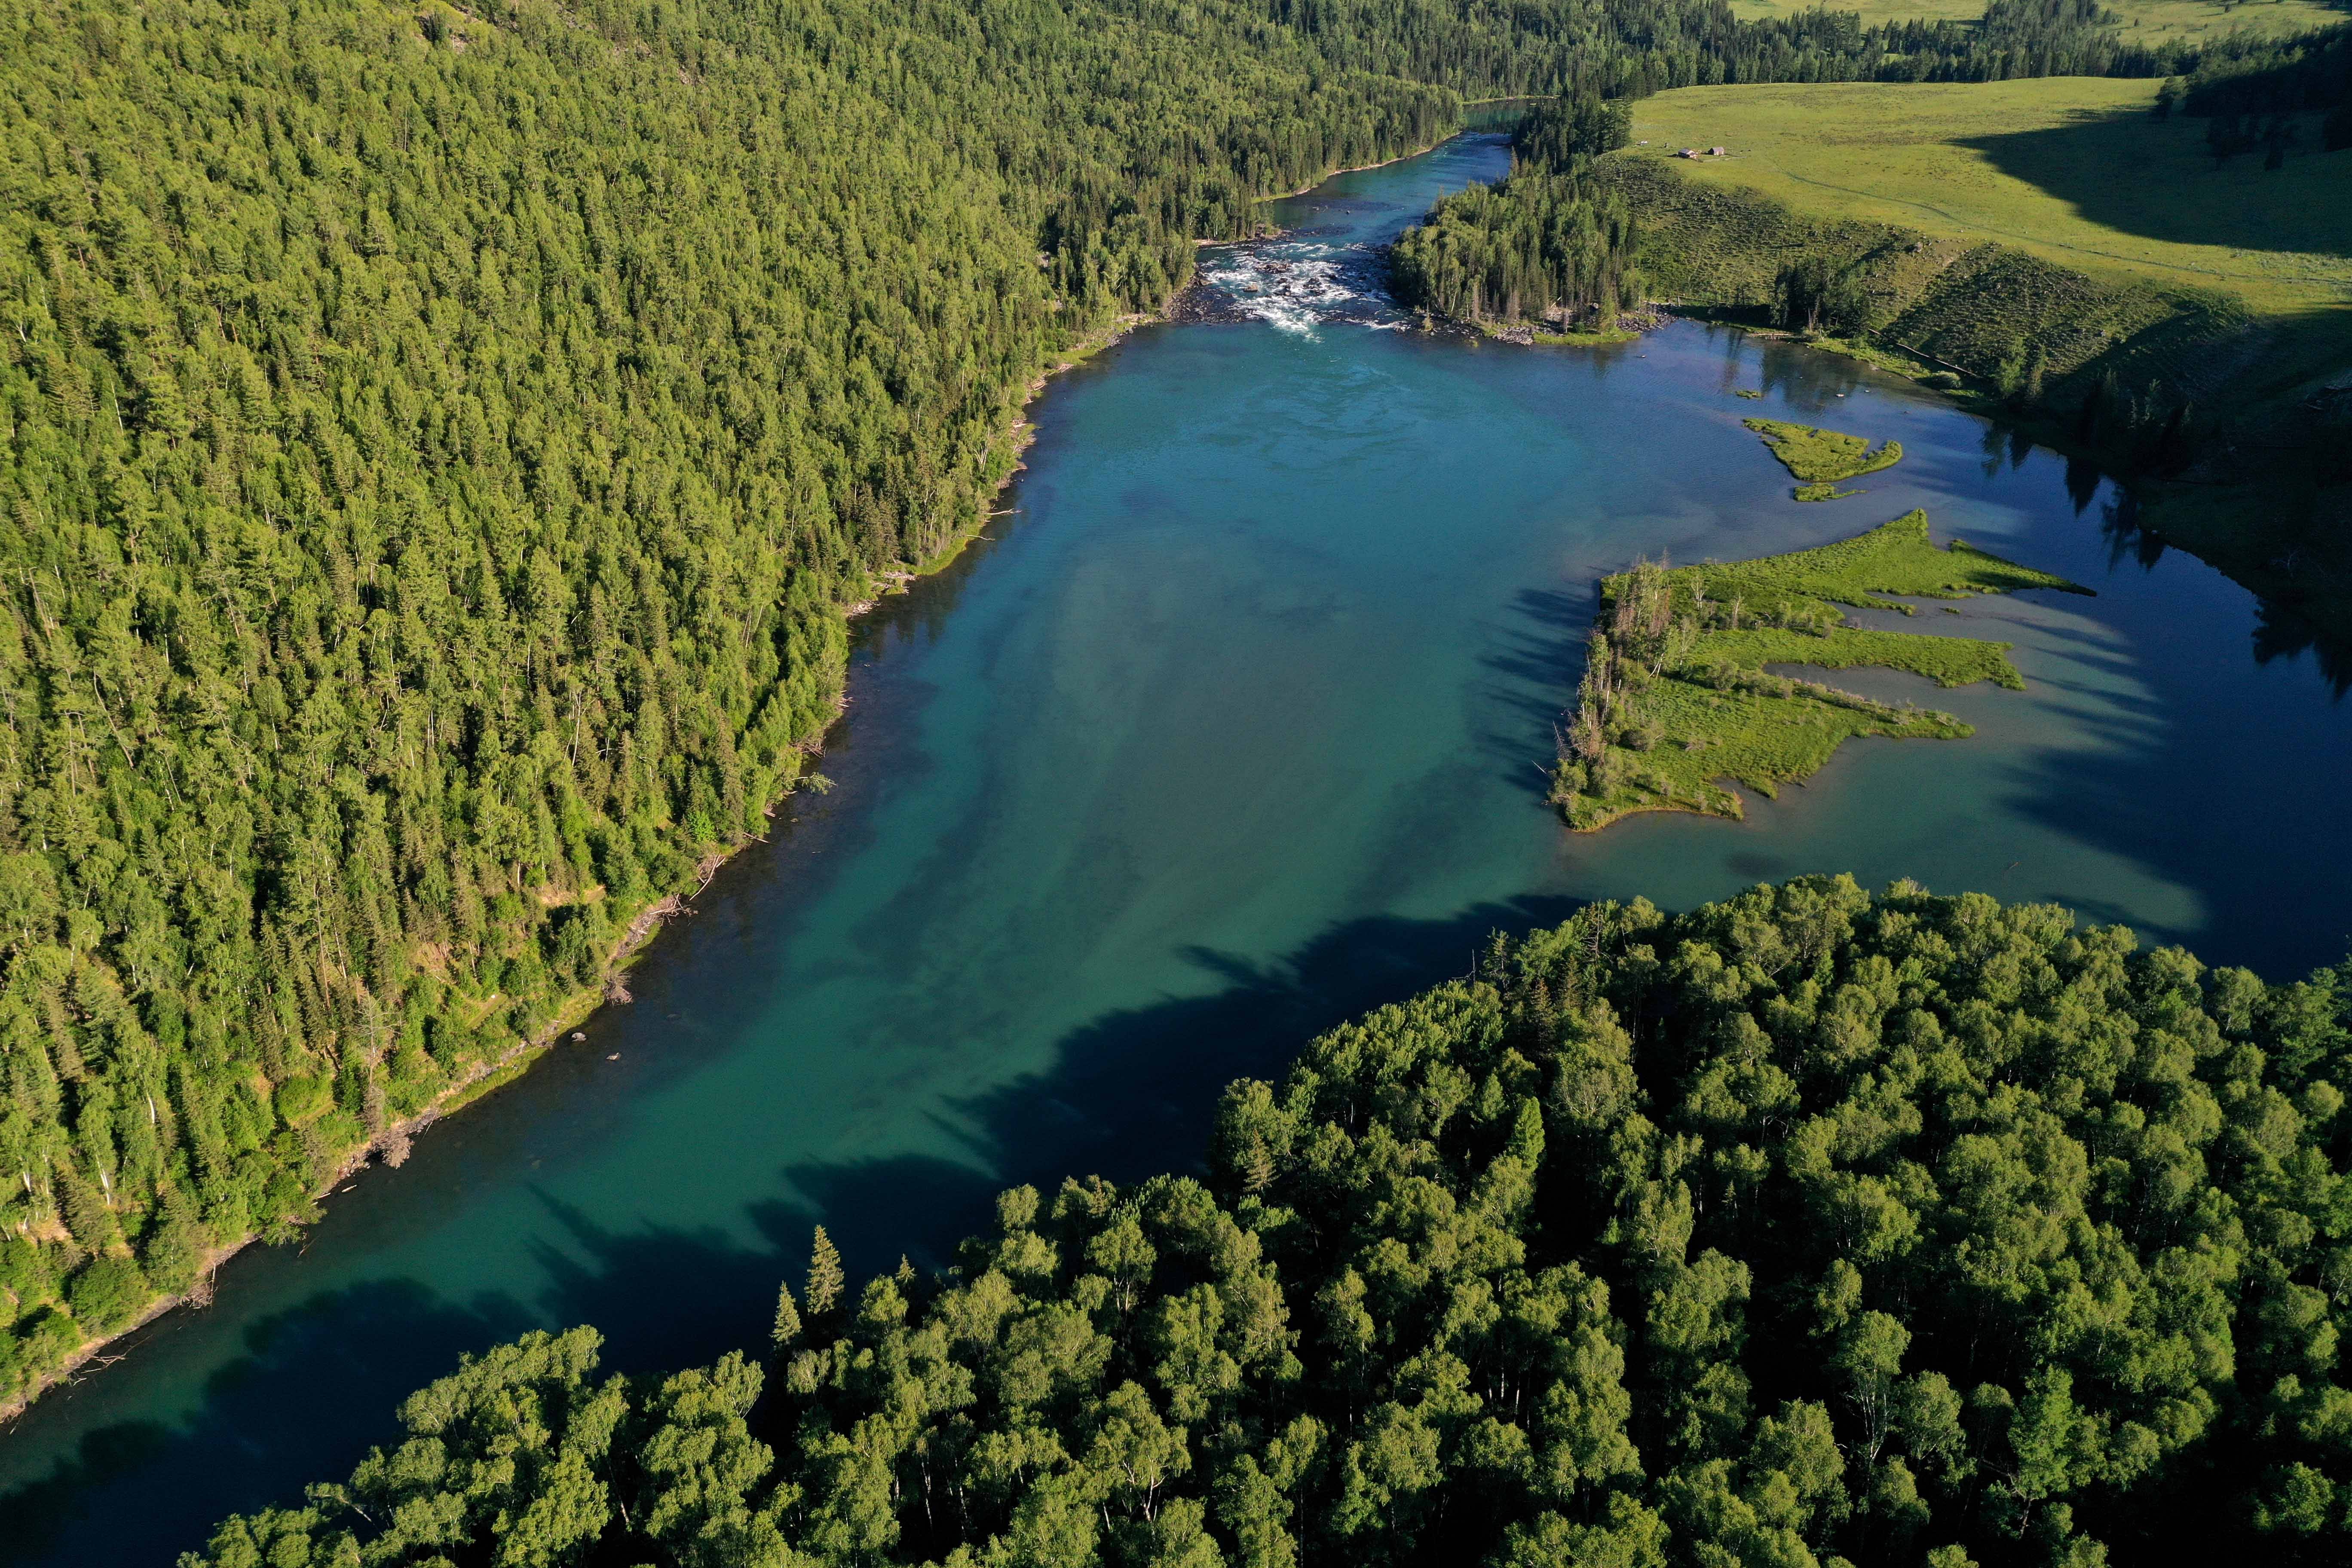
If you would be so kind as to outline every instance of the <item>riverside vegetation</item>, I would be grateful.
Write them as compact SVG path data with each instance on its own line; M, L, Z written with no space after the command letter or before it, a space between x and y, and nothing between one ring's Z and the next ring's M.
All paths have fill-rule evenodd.
M2060 69L2157 69L2162 59L2004 0L1995 26L1855 28L1825 16L1738 25L1705 0L1574 0L1433 12L1390 0L1329 12L1227 0L1172 12L1111 0L1059 6L496 0L485 5L58 0L0 18L0 1410L168 1299L200 1289L225 1248L298 1236L327 1184L372 1152L397 1163L414 1125L492 1086L607 994L630 947L796 784L841 695L845 608L955 551L1015 462L1021 404L1048 368L1160 304L1190 275L1194 239L1249 233L1260 195L1430 144L1460 122L1463 99L1602 90L1622 97L1718 81L1990 79Z
M1513 129L1513 172L1493 186L1476 186L1441 201L1422 223L1399 237L1391 248L1392 289L1402 304L1485 328L1534 320L1565 331L1607 333L1615 329L1621 309L1640 306L1646 288L1632 262L1635 238L1629 206L1622 198L1593 195L1580 177L1592 160L1628 142L1631 121L1627 105L1581 95L1535 104Z
M1727 26L1700 0L1608 0L1444 13L1377 3L1337 18L1228 0L1170 13L1104 0L1059 6L496 0L485 5L57 0L0 18L0 1411L164 1300L198 1289L226 1247L298 1236L323 1187L371 1151L397 1163L415 1123L482 1091L609 992L627 947L799 781L841 694L845 607L955 550L1016 459L1020 405L1048 367L1164 300L1190 274L1194 239L1248 233L1259 195L1430 144L1460 122L1460 100L1605 80L1621 90L1864 71L1860 50L1804 23Z
M931 1277L904 1267L853 1290L822 1231L802 1289L781 1293L772 1345L667 1376L601 1373L594 1330L540 1334L470 1360L401 1407L402 1437L297 1505L230 1519L182 1568L612 1562L717 1568L905 1563L1285 1568L1416 1563L2083 1568L2160 1558L2341 1563L2352 1483L2352 1391L2335 1381L2352 1310L2352 1209L2343 1083L2352 1072L2352 963L2279 985L2040 907L1811 878L1668 918L1643 903L1596 906L1517 943L1496 937L1466 976L1324 1035L1277 1083L1239 1081L1225 1093L1205 1173L1003 1194L997 1226Z
M2136 523L2202 556L2271 599L2261 651L2315 645L2338 672L2352 626L2352 557L2341 522L2352 502L2351 313L2344 309L2352 184L2343 177L2352 139L2352 30L2341 26L2288 37L2210 39L2168 81L2056 79L1971 86L1823 86L1690 89L1643 101L1637 120L1655 143L1602 160L1587 181L1631 205L1637 265L1657 292L1691 310L1783 327L1944 386L2046 442L2131 479ZM1727 143L1732 157L1688 163L1655 155L1664 145Z
M1664 283L1664 298L1681 298L1688 268L1675 242L1636 234L1636 222L1656 204L1654 188L1624 184L1618 169L1601 160L1633 142L1631 114L1618 85L1581 80L1559 100L1534 104L1513 133L1513 173L1501 183L1447 198L1392 247L1397 293L1403 302L1493 331L1528 323L1589 335L1613 335L1620 309L1639 308L1649 285ZM1865 27L1855 14L1819 10L1790 20L1835 55L1858 50L1866 68L1853 74L1829 68L1801 79L1810 82L1990 82L2053 76L2139 78L2241 68L2251 59L2275 65L2273 55L2167 43L2148 47L2125 37L2116 14L2088 0L1996 0L1972 26L1908 20ZM1663 258L1664 276L1642 269L1645 254ZM1904 88L1881 89L1899 101Z
M2021 689L2005 643L1847 626L1841 605L1914 613L1892 595L1952 599L2025 589L2090 591L1955 542L1941 550L1931 542L1926 512L1915 510L1856 538L1818 548L1742 563L1675 567L1644 562L1605 580L1579 694L1553 770L1550 798L1574 829L1590 832L1638 811L1686 811L1739 819L1741 798L1719 780L1735 780L1768 796L1819 771L1845 740L1864 735L1953 740L1974 731L1948 713L1877 701L1812 681L1769 673L1769 664L1899 668L1951 687L1984 680Z
M1399 293L1411 304L1524 342L1618 334L1619 314L1651 295L1681 310L1772 326L1916 377L2131 479L2134 499L2118 521L2197 552L2270 600L2257 649L2265 656L2315 645L2335 679L2352 681L2352 314L2342 308L2352 195L2338 163L2352 147L2352 26L2133 43L2126 15L2079 3L1988 9L1979 40L2027 39L2011 59L2072 61L2060 71L1992 69L1913 52L1861 78L1679 89L1643 102L1640 138L1583 90L1522 125L1508 180L1444 202L1396 247ZM1816 23L1885 39L1951 23L1862 21L1822 12ZM1669 147L1728 145L1731 157L1675 160Z
M1742 423L1761 437L1772 452L1800 482L1793 498L1804 501L1822 501L1862 493L1837 489L1838 483L1891 467L1902 458L1901 443L1889 439L1874 450L1864 438L1788 422L1749 417Z
M1743 26L1697 0L1604 0L1433 13L1388 2L1327 13L1224 0L1171 13L1101 0L1065 7L571 4L334 5L181 0L139 9L61 0L0 19L0 511L7 516L0 691L0 1406L36 1391L99 1340L202 1282L225 1247L299 1235L324 1185L371 1152L396 1163L414 1123L480 1091L617 984L626 948L797 783L840 694L845 606L954 551L1014 461L1020 404L1046 368L1182 283L1196 239L1247 232L1258 195L1427 144L1458 123L1462 96L1665 89L1723 81L1989 79L2061 69L2171 70L2191 57L2124 45L2062 7L1998 4L1983 26L1856 27L1831 14Z
M1229 15L1114 106L1081 85L1155 44L1149 27L1106 14L1092 31L1034 19L977 68L957 19L817 10L786 32L754 9L324 7L41 5L0 22L7 84L0 157L0 506L9 516L0 675L0 1408L163 1297L196 1289L219 1247L295 1234L322 1186L372 1146L397 1163L410 1120L457 1101L615 984L618 951L722 851L757 831L837 706L847 602L956 546L1014 460L1013 411L1045 362L1107 320L1156 304L1190 265L1191 234L1234 232L1257 191L1430 142L1455 115L1444 89L1328 70L1309 47Z

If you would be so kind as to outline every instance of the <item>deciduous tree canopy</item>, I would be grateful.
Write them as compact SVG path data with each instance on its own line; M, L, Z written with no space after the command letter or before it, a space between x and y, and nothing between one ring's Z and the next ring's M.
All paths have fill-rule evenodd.
M2179 1556L2289 1563L2343 1560L2352 1394L2335 1382L2352 1282L2343 1082L2352 1068L2352 964L2279 987L2041 907L1811 878L1668 919L1643 904L1598 906L1516 945L1497 938L1472 974L1318 1039L1280 1084L1238 1082L1225 1096L1208 1176L1015 1190L943 1278L902 1269L836 1302L823 1244L804 1311L781 1312L766 1370L739 1355L668 1379L596 1379L593 1331L531 1338L474 1361L403 1407L407 1436L299 1508L233 1520L184 1568L443 1563L1361 1564L2073 1564Z

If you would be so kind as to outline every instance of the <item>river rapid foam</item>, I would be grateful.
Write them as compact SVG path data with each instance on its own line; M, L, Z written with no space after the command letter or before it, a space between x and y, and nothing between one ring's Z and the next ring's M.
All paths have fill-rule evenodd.
M1412 321L1387 291L1388 249L1386 246L1318 240L1309 234L1209 247L1202 252L1198 279L1184 313L1189 319L1230 321L1262 321L1288 332L1311 336L1321 324L1339 322L1382 330L1401 330Z

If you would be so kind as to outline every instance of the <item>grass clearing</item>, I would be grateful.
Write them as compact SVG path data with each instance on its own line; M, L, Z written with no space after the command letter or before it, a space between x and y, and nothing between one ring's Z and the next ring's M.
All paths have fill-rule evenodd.
M2209 42L2239 31L2274 37L2352 19L2352 11L2323 0L2110 0L2109 8L2122 14L2121 33L2127 42L2154 44L2168 41ZM1865 24L1978 20L1986 9L1980 0L1862 0L1834 8L1858 12ZM1817 0L1728 0L1734 16L1744 21L1790 18L1814 7Z
M1969 405L2132 479L2142 527L2215 564L2260 595L2322 649L2352 646L2352 399L2340 391L2352 366L2352 151L2326 153L2311 117L2281 170L2247 156L2216 166L2200 119L2154 120L2155 81L2058 78L1979 84L1825 84L1690 89L1658 94L1635 105L1635 136L1652 142L1601 160L1595 175L1623 191L1643 229L1638 261L1660 295L1686 308L1756 322L1769 308L1780 268L1824 258L1860 282L1867 320L1814 342L1960 395ZM1669 160L1666 147L1726 145L1723 160Z
M1874 450L1865 438L1784 421L1749 417L1742 423L1763 438L1767 446L1801 483L1792 493L1800 501L1822 501L1859 495L1864 491L1838 489L1838 483L1890 468L1903 457L1900 443L1889 439Z
M1869 314L1867 335L1813 340L1930 384L1944 384L1953 370L2002 394L2033 376L2072 402L2110 371L2130 389L2158 383L2200 387L2263 362L2279 347L2240 301L2212 289L2167 289L2125 276L2102 279L2015 247L1804 209L1743 184L1686 173L1700 166L1657 157L1620 155L1602 161L1595 174L1622 190L1641 222L1640 265L1663 294L1684 304L1756 319L1769 310L1781 268L1811 258L1825 258L1858 278ZM2320 353L2323 367L2341 361Z
M1696 88L1659 93L1635 103L1634 134L1661 154L1670 147L1727 145L1730 157L1676 163L1675 173L1695 183L1760 192L1805 213L1905 226L1926 235L2014 247L2097 278L2227 290L2260 315L2294 314L2352 300L2352 153L2323 153L2315 119L2281 171L2264 171L2260 156L2242 156L2218 167L2205 147L2205 122L2179 116L2160 122L2149 112L2158 83L2149 80L2053 78L1981 84L1808 84Z
M1948 688L1986 680L2014 689L2023 684L2000 642L1848 626L1840 606L1916 612L1898 596L1953 599L2025 589L2090 590L1955 542L1935 546L1925 512L1916 510L1846 542L1751 562L1676 567L1645 563L1605 581L1582 689L1554 773L1551 798L1574 829L1590 832L1638 811L1685 811L1739 819L1744 808L1727 780L1773 796L1780 784L1810 777L1851 737L1965 738L1973 729L1948 712L1875 701L1824 684L1770 673L1769 665L1894 668L1920 675Z

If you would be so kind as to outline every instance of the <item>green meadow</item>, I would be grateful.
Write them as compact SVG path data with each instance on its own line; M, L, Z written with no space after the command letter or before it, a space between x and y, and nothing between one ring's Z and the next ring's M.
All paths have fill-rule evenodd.
M2279 169L2259 155L2216 159L2202 118L2155 115L2155 80L2055 78L1976 84L1832 83L1697 88L1657 93L1634 106L1634 144L1595 171L1625 197L1642 229L1636 260L1660 300L1756 323L1769 318L1792 265L1826 265L1846 281L1849 317L1813 341L1959 394L1970 405L2132 480L2140 526L2221 567L2319 637L2352 638L2352 530L2347 530L2345 380L2352 366L2352 151L2324 153L2317 115L2305 116ZM1723 158L1673 159L1670 149L1725 146Z
M1817 501L1842 499L1863 492L1838 489L1839 483L1891 467L1903 457L1900 443L1889 439L1874 449L1862 437L1783 421L1750 417L1742 423L1759 435L1800 483L1793 493L1798 500Z
M2286 315L2346 303L2352 289L2352 171L2342 155L2320 153L2316 120L2278 172L2246 155L2218 165L2205 144L2205 121L2179 115L2160 121L2151 112L2158 83L2144 79L2054 78L1983 84L1835 83L1696 88L1658 93L1634 105L1634 134L1654 154L1685 146L1727 146L1729 157L1677 163L1675 172L1697 183L1764 194L1811 216L1898 226L1928 237L2007 246L2109 281L2227 291L2259 315Z

